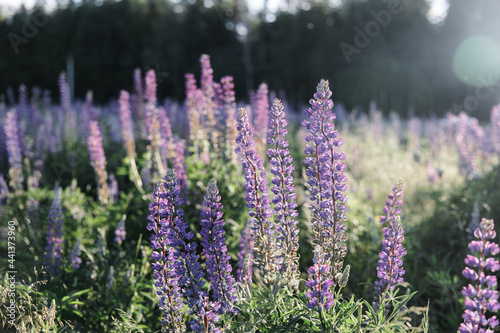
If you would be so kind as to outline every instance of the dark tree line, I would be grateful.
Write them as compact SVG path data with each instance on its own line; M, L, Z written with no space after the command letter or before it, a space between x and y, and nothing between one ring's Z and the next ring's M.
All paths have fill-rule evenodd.
M167 0L121 0L97 4L89 0L77 5L71 3L47 14L42 13L40 8L29 11L22 8L12 17L0 20L0 93L24 83L29 87L38 86L50 90L57 101L57 76L66 69L67 56L73 57L75 66L75 97L81 98L92 89L96 103L105 103L117 98L120 89L132 89L133 68L155 69L159 78L158 93L160 97L184 98L184 74L191 71L199 77L199 57L201 53L210 53L216 79L224 75L234 75L238 98L248 98L247 92L265 80L272 90L282 91L288 102L300 107L307 102L321 78L329 79L334 92L334 99L350 108L360 106L366 110L370 101L374 100L386 112L394 109L404 115L414 111L417 115L443 114L447 111L463 109L481 118L486 117L492 105L497 103L500 95L500 61L492 61L482 79L490 87L478 88L455 75L457 49L466 38L478 34L496 43L500 43L499 22L494 16L500 11L500 4L493 0L451 0L447 19L440 24L432 24L426 17L429 8L426 0L375 0L369 1L345 0L341 7L331 8L324 2L312 1L292 10L276 13L273 19L263 15L250 19L244 1L215 1L208 9L202 1L184 1L171 3ZM483 57L500 58L500 54L494 52Z

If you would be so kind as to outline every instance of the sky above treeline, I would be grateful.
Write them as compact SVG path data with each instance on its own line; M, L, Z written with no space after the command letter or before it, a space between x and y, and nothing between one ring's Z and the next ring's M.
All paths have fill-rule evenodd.
M448 0L427 0L430 4L430 9L427 16L431 23L438 23L442 21L446 18L448 7ZM31 9L39 0L0 0L0 5L1 13L5 16L10 16L23 4L27 9ZM287 0L267 0L267 12L272 13L286 8ZM254 14L262 11L265 0L247 0L247 3L250 13ZM55 0L44 0L46 9L50 11L56 7L57 1ZM329 0L332 6L337 6L341 4L343 0ZM205 2L209 7L212 2L212 0L205 0ZM308 6L308 2L304 2L303 6ZM79 0L74 0L77 4Z

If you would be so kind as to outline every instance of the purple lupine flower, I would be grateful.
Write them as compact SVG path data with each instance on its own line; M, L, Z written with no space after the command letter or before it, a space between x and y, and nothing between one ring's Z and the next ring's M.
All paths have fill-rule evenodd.
M47 227L47 244L45 247L46 254L45 255L45 264L47 268L47 272L53 276L59 275L62 258L62 246L63 224L61 204L61 189L59 188L56 192L49 213Z
M76 270L79 268L82 261L80 257L81 253L81 238L79 238L73 247L71 252L70 255L70 262L73 269Z
M7 184L2 174L0 174L0 203L2 203L7 200L7 199L9 196L9 189Z
M268 194L267 180L262 158L257 153L255 149L255 142L253 139L253 129L249 123L247 115L243 108L239 111L237 128L239 133L236 141L237 143L236 153L240 155L240 160L245 173L245 197L251 221L254 240L254 256L262 277L266 284L273 284L277 270L275 254L275 227L270 218L272 214Z
M237 128L236 108L234 88L233 77L231 76L226 76L221 79L221 81L223 92L223 96L225 116L226 126L226 134L225 138L226 144L226 157L233 163L237 163L237 156L235 152L236 145L237 131L236 126Z
M272 186L274 210L277 235L276 236L279 256L278 260L280 265L279 269L282 281L293 288L297 286L298 282L298 258L297 254L298 246L298 236L297 219L295 187L294 188L292 173L294 169L293 163L293 159L288 150L288 142L284 139L287 134L287 124L284 109L280 100L275 99L270 111L270 117L269 126L267 137L267 144L272 146L267 152L270 158L272 178Z
M486 271L497 272L500 268L499 261L490 256L496 256L500 251L499 245L488 240L497 237L494 228L494 221L483 218L479 227L474 232L474 236L478 239L470 242L468 246L471 252L476 253L476 255L467 255L465 262L467 266L462 273L464 277L474 282L463 288L462 293L465 297L465 310L462 316L464 321L457 330L461 333L484 332L493 332L488 328L494 328L500 323L496 316L486 317L486 312L489 311L495 312L500 310L500 305L498 302L498 291L496 290L497 282L497 277L494 275L486 275Z
M186 73L185 76L185 86L186 96L187 112L189 124L189 138L192 142L196 142L200 139L200 132L202 132L200 121L200 113L198 109L198 102L197 100L200 95L198 90L196 86L196 80L193 73Z
M151 142L152 154L156 155L161 143L160 132L159 128L160 128L158 116L158 110L156 106L156 89L157 85L156 82L156 78L154 70L149 70L146 74L145 80L146 86L146 90L145 97L147 101L145 109L145 117L144 121L148 138ZM160 173L164 173L162 169L163 165L159 165L160 161L156 161L156 163L152 166L156 165ZM154 159L156 156L153 156Z
M224 104L224 90L222 84L218 82L213 82L213 90L214 94L213 99L213 108L215 120L218 122L221 120L221 115L223 114Z
M396 219L397 215L401 214L401 209L403 202L402 200L403 196L403 181L401 180L395 184L385 203L386 204L383 209L384 214L380 218L381 223L387 222L391 226Z
M500 157L500 104L493 106L490 116L492 131L491 129L492 142L496 152L499 157Z
M211 66L210 60L210 56L206 54L202 54L199 59L201 67L201 89L206 97L212 100L213 94L213 70Z
M237 310L232 306L236 299L235 293L234 278L231 273L233 269L229 263L230 257L227 251L227 247L225 243L225 234L224 227L225 223L222 217L222 206L216 181L212 179L209 184L205 196L202 208L201 217L201 234L203 238L202 243L203 251L205 255L209 281L211 290L213 290L213 297L215 304L216 312L222 314L228 312L237 313Z
M90 155L91 164L96 174L98 189L97 187L99 201L107 205L109 197L109 190L107 181L108 179L108 175L106 171L106 160L103 149L101 132L99 126L98 120L91 120L89 124L90 131L88 139L88 143Z
M203 94L203 115L206 119L206 127L205 131L210 137L211 146L216 157L220 152L220 132L217 128L217 119L215 113L213 99L214 101L214 93L213 70L210 61L210 56L205 54L200 55L201 75L201 90ZM209 154L208 147L204 146L204 154Z
M63 110L67 111L69 110L71 106L70 93L70 89L66 79L66 75L65 73L61 73L59 77L59 81L60 99L61 105L63 109Z
M311 223L313 231L313 243L315 247L315 256L320 257L325 256L325 261L332 269L330 273L336 285L340 280L343 263L347 250L345 242L348 238L345 234L346 228L344 222L347 218L346 213L347 209L346 204L347 198L344 193L347 188L345 183L347 179L344 173L346 167L343 162L345 154L337 150L344 143L335 129L333 122L335 115L332 111L333 103L330 98L332 94L327 80L321 80L317 87L317 91L310 101L311 106L305 113L309 120L305 119L302 124L311 132L305 135L305 140L308 144L305 149L307 170L306 171L310 194L310 209L312 213Z
M118 183L114 174L112 172L109 177L109 186L108 184L109 192L109 197L112 201L114 203L118 203L119 193Z
M320 312L324 310L328 311L333 306L334 302L333 295L330 288L335 284L331 278L331 267L321 258L315 256L314 260L315 264L308 269L308 273L311 278L305 283L306 287L311 289L306 292L306 296L309 300L308 306L311 310L317 306Z
M182 293L190 310L189 313L195 317L190 323L191 329L197 332L206 332L205 328L215 325L213 320L218 320L217 315L207 319L206 314L210 312L210 308L205 305L205 298L209 295L202 289L205 282L203 276L196 252L196 243L192 241L193 233L188 230L188 225L183 219L183 210L177 207L183 203L179 181L173 169L168 169L164 180L160 181L153 194L154 201L150 206L150 212L148 228L151 231L156 218L161 222L161 237L165 237L165 242L174 250L169 254L168 258L173 264L172 269L179 278L178 283L182 289ZM161 259L164 255L154 251L153 256L154 261ZM155 236L155 240L158 241L158 236Z
M23 189L23 184L24 178L23 174L22 157L21 147L20 143L19 134L19 130L15 111L11 111L7 113L4 125L4 129L6 140L6 146L8 154L9 165L9 169L8 174L10 179L9 183L11 187L14 191L19 191Z
M476 157L477 153L482 151L483 149L482 145L484 142L482 138L484 136L483 132L484 132L477 122L477 119L469 117L468 115L462 112L457 116L448 113L447 117L451 125L450 128L451 132L454 136L455 143L459 157L459 170L462 175L469 178L480 176Z
M238 282L250 285L252 281L253 265L254 258L253 254L254 248L254 240L252 234L252 225L250 219L245 225L242 231L239 248L238 256L238 260L239 260L236 273Z
M269 108L268 91L268 87L266 83L262 83L257 90L256 97L254 113L254 124L255 132L256 150L259 156L264 156L266 151L267 132L267 128L269 120Z
M403 276L405 272L403 265L402 257L406 255L406 251L402 245L404 238L404 232L399 215L401 211L403 192L403 181L399 181L394 187L392 191L389 195L383 210L385 215L380 216L381 223L387 222L388 226L383 228L383 232L382 249L379 255L379 259L377 267L377 275L379 279L375 283L376 291L379 296L385 296L387 291L393 289L395 285L403 282Z
M173 230L169 224L173 220L174 208L166 195L168 194L163 181L158 183L152 196L153 202L150 203L147 229L152 232L151 239L152 247L153 251L152 258L154 262L152 265L155 291L160 303L159 306L163 314L162 323L176 333L185 332L185 326L183 319L181 292L179 281L181 277L175 270L175 262L179 259L178 254L175 248L171 246L169 238L175 238L172 234ZM166 214L166 218L162 216Z
M133 126L129 101L129 94L126 90L121 90L119 100L119 111L122 130L122 134L125 144L127 151L127 156L131 159L136 158L136 153L134 137Z
M156 105L157 100L156 95L157 89L157 85L155 72L154 70L150 70L146 73L145 78L145 87L146 85L145 94L145 98L149 104L150 103Z
M126 239L126 232L125 225L126 215L122 215L122 217L117 225L114 233L115 235L114 241L119 245Z

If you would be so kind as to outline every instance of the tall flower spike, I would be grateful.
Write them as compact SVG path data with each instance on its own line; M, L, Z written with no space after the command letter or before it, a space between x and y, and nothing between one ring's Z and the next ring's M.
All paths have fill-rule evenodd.
M149 70L146 74L145 79L145 83L146 89L145 98L147 102L145 109L145 118L144 120L146 127L147 134L152 146L153 154L156 155L158 150L160 146L160 131L159 118L157 106L156 91L157 84L156 83L156 78L154 70ZM160 165L157 165L158 171L162 172ZM161 161L155 161L156 165ZM157 156L153 156L154 159Z
M267 139L267 144L272 146L267 152L270 158L272 178L272 186L274 210L275 215L277 247L279 259L279 270L282 282L294 289L298 284L298 238L297 217L295 188L293 182L292 173L294 169L292 156L289 153L288 146L288 142L284 139L287 134L287 123L285 119L285 114L283 106L279 99L275 99L270 111L270 118Z
M214 97L214 93L213 70L210 61L210 56L205 54L200 55L201 75L201 89L204 95L203 112L206 119L206 124L207 126L206 131L208 131L213 151L217 157L220 152L220 139L221 135L219 130L217 127L217 118L215 112Z
M65 73L61 73L59 77L59 78L60 100L62 108L66 111L70 109L71 103L70 89L66 79L66 75Z
M91 164L96 174L98 189L97 187L99 201L104 204L107 204L109 199L108 176L106 169L106 160L102 144L102 139L101 132L99 128L99 123L95 120L90 120L90 131L89 135L88 142Z
M265 155L266 149L267 134L267 130L269 115L268 85L264 83L262 83L257 90L256 97L254 115L255 138L256 144L256 150L260 157Z
M239 248L238 257L239 263L238 261L237 276L237 282L246 284L250 285L252 281L253 264L254 258L253 254L254 244L254 240L252 234L252 228L251 221L249 220L242 231Z
M189 130L190 140L194 142L197 138L197 132L199 129L199 114L196 107L196 93L197 89L196 84L196 80L193 73L185 73L185 87L186 99L187 113L189 124Z
M7 200L9 196L9 189L7 184L2 174L0 174L0 204L2 204L7 201Z
M229 76L226 76L221 79L224 97L224 105L226 124L226 158L236 165L237 161L237 156L235 152L235 148L237 135L237 128L236 108L234 88L233 77Z
M486 311L497 312L500 308L498 301L498 291L496 290L497 282L497 277L494 275L486 275L486 271L497 272L500 268L499 261L490 256L496 256L500 251L499 246L495 243L488 240L496 238L496 233L494 229L494 221L483 218L479 227L474 232L474 236L478 239L470 242L468 246L471 252L476 253L476 255L467 255L465 262L467 266L462 273L465 278L472 280L473 283L463 288L462 293L465 297L465 310L462 316L464 321L458 329L460 333L493 332L490 328L495 328L500 323L496 316L486 317Z
M126 239L126 229L125 227L126 215L124 214L117 225L114 233L115 235L114 241L119 245Z
M233 269L229 263L230 258L225 241L224 221L222 218L222 207L216 181L212 179L209 184L205 196L202 208L201 217L201 234L203 238L202 243L203 251L205 255L208 274L216 310L221 314L228 312L238 313L233 305L236 299L235 293L234 278L231 273Z
M157 99L156 100L157 85L155 72L154 70L150 70L146 73L145 80L145 88L146 86L145 94L145 98L149 104L150 103L156 105Z
M47 244L45 247L46 254L45 255L45 264L47 268L47 272L53 276L59 275L62 258L62 244L63 224L61 204L61 189L59 188L56 193L51 206L48 218L47 229Z
M71 252L70 255L70 262L73 269L76 270L79 268L82 261L80 257L81 253L81 238L79 238L73 247Z
M253 135L253 129L249 123L247 115L243 107L239 112L237 129L239 133L236 141L237 143L236 153L240 155L240 160L245 173L245 196L252 226L252 230L254 239L254 255L261 277L265 284L269 285L273 284L276 276L277 268L275 254L275 231L274 223L270 220L271 212L266 175L262 159L255 150L255 141L252 139Z
M146 228L152 233L151 238L151 244L153 251L152 258L154 262L152 265L155 291L159 301L159 306L163 315L162 324L175 333L185 332L186 328L183 319L181 292L181 288L179 284L180 277L175 268L176 261L179 260L177 251L170 243L170 239L175 239L175 235L170 223L173 219L174 209L166 194L166 190L163 180L158 183L152 196L152 201L149 205L150 214L148 217L149 222Z
M325 257L325 261L332 269L331 273L334 283L338 284L342 273L343 259L348 251L345 243L347 239L345 222L347 209L346 204L347 198L344 193L347 188L345 184L347 178L344 174L346 167L343 161L345 157L344 153L337 151L343 142L338 133L334 128L333 120L337 117L332 111L333 103L330 98L332 94L327 80L321 80L317 87L317 91L314 95L314 99L310 100L311 107L304 114L310 119L305 119L302 123L310 133L306 134L305 140L308 144L305 149L306 158L305 162L307 166L306 175L310 193L310 208L312 217L311 222L313 233L313 243L315 247L315 257Z
M211 307L206 307L206 301L207 293L202 289L204 284L203 276L196 252L196 243L192 241L193 236L192 232L188 231L188 225L183 219L183 210L177 207L183 203L179 181L173 169L168 169L164 180L159 183L153 195L154 201L150 206L150 223L147 228L153 228L156 215L161 223L161 231L166 239L166 243L174 249L169 256L170 260L173 261L173 269L179 278L178 283L182 290L183 295L189 308L189 314L193 315L194 319L190 323L191 329L196 332L206 332L205 328L212 326L218 320L219 316L205 316L211 313ZM160 253L153 254L153 259L158 260L162 258Z
M19 137L19 130L15 111L11 111L7 113L4 125L4 129L6 138L6 146L8 154L9 165L9 169L8 174L10 179L9 183L11 187L14 191L18 191L23 189L24 175L23 177L22 155L20 142Z
M129 94L126 90L121 90L119 100L119 106L122 135L124 140L127 151L127 156L131 159L136 158L136 153L134 137L133 126L130 107L129 98Z
M401 179L394 187L392 191L389 195L383 210L385 215L380 216L381 223L387 222L388 226L383 228L383 232L382 249L379 255L379 259L377 267L377 275L379 279L375 283L377 296L385 296L387 291L393 289L396 284L403 282L403 276L405 272L403 265L402 257L406 255L406 251L402 245L404 238L404 232L399 215L401 211L403 192L403 182Z

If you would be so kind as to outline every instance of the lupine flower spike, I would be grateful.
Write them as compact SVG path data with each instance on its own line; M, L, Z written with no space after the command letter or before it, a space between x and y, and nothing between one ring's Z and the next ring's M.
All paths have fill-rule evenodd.
M70 255L70 262L73 269L76 270L79 268L82 261L80 257L81 253L81 238L79 238L73 247L71 252Z
M155 291L159 301L159 307L163 314L162 324L175 333L185 332L186 328L183 319L181 292L179 281L181 277L177 273L175 269L175 262L179 259L175 247L171 247L169 239L174 237L172 229L169 224L173 212L171 208L164 205L168 204L164 182L160 180L152 196L153 202L149 203L150 216L149 214L147 229L152 232L151 241L153 251L152 258L154 262L152 265ZM165 219L165 214L168 214Z
M500 309L500 305L498 302L498 291L494 290L497 286L497 277L494 275L487 275L488 271L495 272L500 269L499 261L492 257L496 255L500 252L500 247L495 243L488 240L496 239L496 233L494 229L494 221L483 218L479 226L474 232L476 240L472 240L469 244L469 250L476 255L467 255L465 262L467 266L462 273L465 278L472 280L472 283L462 289L462 293L465 297L465 310L462 316L464 321L459 328L459 333L493 332L492 328L498 327L499 321L496 316L486 317L487 311L496 312Z
M250 285L252 281L253 266L254 258L253 254L254 246L254 239L252 233L252 227L250 219L242 230L240 241L238 256L238 260L239 260L236 273L238 282Z
M24 180L22 162L22 155L17 118L15 111L11 111L7 113L4 125L4 129L5 133L9 164L9 170L8 172L10 180L9 184L14 191L19 191L23 189L23 184Z
M47 272L53 276L59 275L62 258L62 242L63 224L61 204L61 189L59 188L56 193L51 206L48 218L47 229L47 244L45 247L46 254L45 255L45 264L47 268Z
M131 159L135 159L136 155L133 126L129 100L129 94L126 90L121 90L119 100L119 110L121 125L122 135L125 145L127 152L127 156Z
M140 176L138 170L135 159L136 157L136 151L134 137L134 129L132 120L132 116L130 108L130 97L127 91L121 90L119 99L120 113L120 117L123 140L124 140L130 165L130 178L134 183L141 193L144 193L142 186L142 181ZM140 106L142 109L142 100Z
M332 94L327 80L321 80L317 87L317 91L310 101L311 106L305 113L307 117L302 123L310 132L304 138L308 144L305 149L307 170L306 171L310 194L310 208L312 215L311 223L313 231L313 242L318 266L324 257L324 264L331 266L331 271L324 269L324 273L337 284L341 281L342 275L343 258L345 257L347 250L345 243L347 239L345 234L346 228L344 223L347 218L346 213L347 209L346 204L347 198L344 194L347 188L345 184L347 178L344 174L346 167L343 161L345 157L344 153L337 151L343 142L338 133L334 128L333 120L337 117L332 111L333 103L330 98Z
M265 155L266 149L267 134L267 130L269 115L269 105L268 88L267 84L263 83L259 86L256 95L255 107L254 114L254 124L255 132L256 150L260 157Z
M147 102L145 108L145 123L146 131L151 145L147 147L151 154L150 156L152 161L151 165L152 169L151 173L154 179L159 179L159 175L164 174L164 169L159 150L162 143L160 131L159 113L157 107L156 89L157 89L156 75L154 70L150 70L146 73L145 80L145 98Z
M237 156L235 152L235 147L237 135L236 126L237 128L236 108L234 88L233 77L229 76L224 76L221 80L223 91L223 96L225 113L226 125L226 157L233 163L237 164Z
M64 111L68 111L69 110L71 106L71 102L70 89L66 79L66 75L65 73L61 73L59 77L59 87L60 91L61 105Z
M238 117L238 132L236 153L240 155L240 160L245 173L245 196L252 226L254 241L254 252L255 260L264 283L270 285L274 283L275 276L277 269L275 254L275 230L274 223L270 220L271 212L266 175L262 159L257 153L255 149L255 142L253 139L253 129L249 122L247 114L244 109L240 109Z
M162 242L171 248L163 248L162 252L154 251L152 260L163 262L169 261L170 263L157 264L154 268L158 273L154 277L158 288L166 287L161 284L167 281L166 275L172 270L169 277L172 281L170 286L179 285L189 308L189 314L193 315L194 319L190 321L191 329L196 332L218 332L215 324L220 318L214 312L213 306L207 300L207 292L202 289L204 284L203 276L196 252L196 244L192 241L193 233L188 230L188 225L183 219L184 212L179 207L183 202L179 181L173 169L168 169L164 180L160 181L155 190L153 197L154 202L150 204L150 210L148 230L155 230L155 225L158 230L152 237L153 247L161 250Z
M101 132L99 128L99 123L95 120L90 120L90 131L88 141L91 163L93 167L96 174L98 190L98 197L100 202L106 204L108 203L109 195L109 189L107 181L108 179L108 175L106 169L106 160L103 149Z
M216 182L213 178L209 184L202 207L201 220L202 229L201 234L203 238L202 243L203 251L205 255L208 274L208 279L213 292L214 306L218 313L222 314L228 312L238 313L232 306L236 299L235 295L234 278L231 273L232 269L229 263L230 258L225 243L224 221L222 218L222 206Z
M295 192L292 175L294 168L293 163L293 159L288 150L288 142L284 138L288 133L286 128L287 126L283 105L279 99L275 99L270 111L269 127L267 138L267 144L272 146L267 152L270 158L272 178L272 185L273 199L277 236L276 234L279 266L282 282L294 289L298 284L298 259L297 252L298 248L297 207Z
M126 231L125 227L126 215L124 214L117 225L114 233L115 235L114 241L119 245L126 239Z
M377 275L379 280L375 282L377 296L384 296L388 290L392 290L396 284L403 282L403 276L405 272L403 265L402 257L406 255L406 251L402 245L404 238L404 231L402 227L400 217L403 193L403 181L399 181L394 187L392 191L389 195L383 210L384 214L380 218L380 223L387 223L388 227L383 228L382 250L379 255L379 259L377 267Z
M206 118L212 148L216 156L218 156L220 152L220 140L221 134L217 127L217 119L213 102L214 96L213 70L211 66L210 59L210 55L202 54L200 58L201 70L201 89L204 95L203 112Z
M7 201L7 200L9 196L9 189L7 184L2 174L0 174L0 205Z

